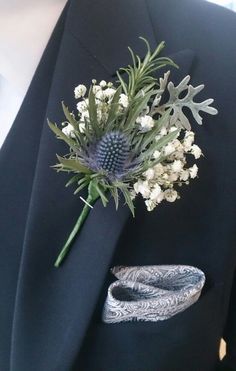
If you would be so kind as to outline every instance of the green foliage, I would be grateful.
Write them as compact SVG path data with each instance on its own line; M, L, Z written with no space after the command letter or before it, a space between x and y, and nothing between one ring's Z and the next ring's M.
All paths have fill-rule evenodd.
M156 83L156 79L152 75L155 71L167 65L178 67L170 58L164 57L158 57L161 52L165 46L164 40L161 42L154 51L152 54L149 43L144 37L140 37L145 43L147 48L147 52L145 57L143 61L141 61L140 57L134 54L133 50L128 46L132 59L133 65L129 65L125 68L120 68L120 71L127 73L128 77L128 83L125 82L117 70L117 75L125 93L131 101L142 89L145 89L145 92L152 89L155 83Z
M56 125L48 121L49 128L56 134L57 138L63 140L70 148L70 154L63 157L56 155L59 163L53 166L58 171L62 171L71 172L75 175L67 182L66 187L75 183L76 187L74 194L79 193L84 187L88 187L89 197L100 197L104 207L109 202L106 193L110 192L114 200L117 210L119 202L119 191L124 197L125 201L134 217L135 211L129 188L145 170L152 166L160 160L153 159L152 154L156 149L161 150L166 144L177 136L178 131L169 133L157 142L155 138L163 126L167 126L169 121L171 108L167 110L155 120L155 125L149 132L141 132L138 127L136 120L143 113L147 106L152 101L152 97L158 93L158 86L157 79L152 76L154 72L164 66L169 65L179 68L171 59L159 56L165 45L162 41L152 53L148 42L145 38L140 37L146 45L147 51L143 61L128 47L130 52L133 64L119 70L127 74L128 82L123 79L119 71L117 71L118 83L115 93L109 105L107 120L101 124L98 119L98 108L95 95L91 84L88 95L88 117L85 117L76 119L74 114L70 112L67 106L62 101L62 107L67 123L71 124L74 130L73 137L69 137L62 132ZM124 175L122 179L108 179L104 170L96 171L85 166L84 155L88 151L89 145L97 141L108 132L114 130L119 130L126 134L130 141L131 152L134 160L135 166ZM129 106L121 112L119 101L121 92L128 96ZM80 131L80 126L83 122L83 132Z

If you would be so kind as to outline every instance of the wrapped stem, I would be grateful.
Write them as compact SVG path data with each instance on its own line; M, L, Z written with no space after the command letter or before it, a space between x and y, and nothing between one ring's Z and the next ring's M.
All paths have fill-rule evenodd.
M92 181L91 181L88 188L88 196L86 200L86 202L81 213L74 226L74 227L67 240L63 247L54 264L55 267L59 267L71 248L71 244L77 234L81 228L87 217L91 209L90 205L92 206L100 196L93 185Z

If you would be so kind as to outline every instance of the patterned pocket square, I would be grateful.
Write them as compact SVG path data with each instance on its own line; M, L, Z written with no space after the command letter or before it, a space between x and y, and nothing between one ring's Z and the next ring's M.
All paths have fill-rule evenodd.
M143 266L116 266L111 268L111 272L119 279L109 286L106 300L103 308L102 321L107 323L111 323L127 321L157 321L167 319L184 310L196 302L200 296L203 287L205 283L205 274L199 269L195 267L186 265L145 265Z

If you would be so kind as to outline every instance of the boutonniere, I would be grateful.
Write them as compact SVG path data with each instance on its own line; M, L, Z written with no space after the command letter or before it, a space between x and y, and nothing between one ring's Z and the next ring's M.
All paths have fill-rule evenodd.
M48 121L49 128L55 133L57 138L66 142L69 148L69 153L63 156L56 155L59 163L52 166L58 172L63 171L73 174L65 186L73 184L77 186L73 194L78 194L83 188L87 187L87 199L82 199L84 206L55 263L56 268L60 265L72 246L72 242L82 226L96 201L100 198L105 208L108 202L108 192L113 198L117 210L121 196L135 217L135 208L134 204L137 194L141 194L147 207L147 211L151 211L163 201L173 202L180 197L177 188L183 184L189 184L189 181L197 176L198 168L196 164L189 164L188 158L198 159L202 155L202 151L194 142L194 134L184 109L188 108L197 123L202 125L202 118L198 112L202 111L213 115L217 114L217 110L210 106L214 100L208 99L202 102L195 102L195 96L203 89L204 85L194 87L189 84L190 76L186 76L176 87L169 79L170 70L158 79L153 77L153 72L167 65L178 67L170 58L158 56L165 45L162 41L152 53L147 39L140 37L146 43L147 51L143 60L129 48L132 59L132 64L125 68L120 68L117 72L117 83L92 80L89 89L81 84L76 87L74 91L77 102L77 113L71 112L63 102L62 107L66 118L61 127Z

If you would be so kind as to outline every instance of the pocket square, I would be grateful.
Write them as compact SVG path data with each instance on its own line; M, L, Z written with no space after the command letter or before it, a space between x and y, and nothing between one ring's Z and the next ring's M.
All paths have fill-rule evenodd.
M195 267L186 265L155 265L133 266L121 266L115 266L110 270L118 279L109 286L102 314L102 321L108 323L113 323L127 321L157 321L167 319L186 309L197 301L200 295L205 282L205 274L199 269Z

